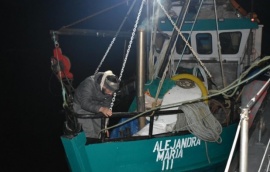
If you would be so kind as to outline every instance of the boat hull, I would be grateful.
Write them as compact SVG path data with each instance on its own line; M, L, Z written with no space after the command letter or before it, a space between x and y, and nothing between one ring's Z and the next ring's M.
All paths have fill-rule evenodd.
M86 139L84 133L79 133L75 138L60 137L64 146L71 171L95 171L102 172L117 171L121 172L132 171L136 172L141 171L147 172L148 171L197 171L224 171L225 165L229 155L237 125L235 124L227 127L223 127L223 131L221 135L221 143L213 142L206 142L197 138L197 137L191 134L154 138L132 141L107 142L94 144L85 145Z

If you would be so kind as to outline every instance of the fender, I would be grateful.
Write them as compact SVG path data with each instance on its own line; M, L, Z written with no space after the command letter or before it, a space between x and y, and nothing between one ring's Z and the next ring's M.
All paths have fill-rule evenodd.
M56 72L58 79L65 79L65 78L69 79L73 79L73 75L70 71L71 65L69 58L63 55L61 49L58 47L56 47L53 51L54 57L51 58L51 63L53 71Z

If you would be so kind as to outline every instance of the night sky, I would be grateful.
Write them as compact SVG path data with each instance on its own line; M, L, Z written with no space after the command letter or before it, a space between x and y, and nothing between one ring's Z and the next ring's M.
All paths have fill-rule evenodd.
M1 50L1 73L2 79L1 83L2 93L1 133L2 137L1 142L1 155L4 161L0 167L1 171L68 171L68 167L60 138L63 128L64 116L61 112L62 106L62 101L60 85L55 76L52 74L50 66L50 57L52 56L54 45L50 34L50 30L56 30L117 3L121 2L121 0L50 0L43 1L33 0L3 0L1 7ZM112 38L80 37L70 37L64 36L59 39L60 48L65 55L69 57L72 63L71 72L75 75L74 84L75 86L86 77L93 74L100 60L103 56ZM115 30L116 31L128 8L125 4L115 10L93 18L83 25L91 29ZM264 26L263 48L262 50L264 54L270 54L270 50L268 41L270 41L270 27L266 17L269 5L265 0L254 0L254 5L248 1L241 0L247 11L255 11ZM120 73L121 60L123 57L124 38L117 41L117 46L113 48L101 70L112 69L116 74ZM123 79L127 78L134 75L134 65L135 61L133 57L135 53L133 48L131 55L131 59L129 59ZM124 29L128 30L132 29L133 21L136 15L134 12Z

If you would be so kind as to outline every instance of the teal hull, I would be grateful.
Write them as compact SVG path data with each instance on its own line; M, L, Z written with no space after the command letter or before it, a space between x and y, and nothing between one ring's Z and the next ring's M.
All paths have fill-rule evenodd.
M111 172L109 171L118 172L136 172L143 171L143 172L166 171L224 171L225 165L229 155L233 141L237 126L236 124L227 127L223 127L223 131L221 135L222 141L221 143L203 141L191 134L176 136L163 137L132 141L109 142L85 145L86 141L84 133L80 133L77 137L71 138L62 137L61 139L66 152L67 158L71 171L104 172Z

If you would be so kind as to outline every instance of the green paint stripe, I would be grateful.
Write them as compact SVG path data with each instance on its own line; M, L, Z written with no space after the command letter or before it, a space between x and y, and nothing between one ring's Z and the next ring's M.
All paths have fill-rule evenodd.
M255 22L251 22L250 19L242 18L244 19L223 19L223 20L218 22L219 31L220 30L226 30L245 29L256 29L258 28L258 24ZM215 19L199 19L201 20L197 20L195 25L194 26L193 31L207 31L216 30L216 23ZM159 27L162 31L172 31L173 27L169 20L165 20L165 21L160 22ZM183 31L187 31L191 30L193 23L192 21L185 21L185 23L183 25L181 30Z

